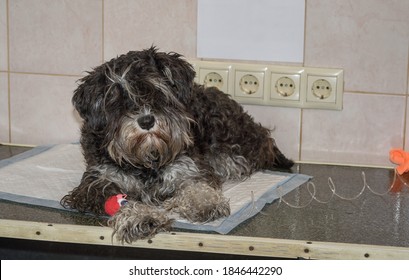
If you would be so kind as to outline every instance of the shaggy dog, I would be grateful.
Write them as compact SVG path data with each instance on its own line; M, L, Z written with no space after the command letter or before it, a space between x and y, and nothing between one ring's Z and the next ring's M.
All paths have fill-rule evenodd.
M161 231L169 230L172 221L166 213L173 212L192 222L206 222L230 215L229 202L223 197L221 186L227 180L243 180L259 169L289 168L294 164L280 152L270 134L269 130L254 122L238 103L216 88L205 88L194 83L195 71L178 53L163 53L153 47L140 51L132 51L99 66L82 79L71 100L83 121L80 140L87 167L79 186L75 188L60 201L63 206L100 215L105 215L104 205L107 199L118 194L126 194L129 201L118 210L108 221L118 239L129 243L138 239L150 237Z

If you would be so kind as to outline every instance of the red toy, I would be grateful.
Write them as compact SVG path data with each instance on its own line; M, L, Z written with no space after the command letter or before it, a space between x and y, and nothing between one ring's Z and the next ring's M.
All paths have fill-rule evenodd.
M107 199L104 205L105 211L108 215L113 216L119 210L121 206L125 205L128 201L126 199L127 195L125 194L119 194L110 197Z

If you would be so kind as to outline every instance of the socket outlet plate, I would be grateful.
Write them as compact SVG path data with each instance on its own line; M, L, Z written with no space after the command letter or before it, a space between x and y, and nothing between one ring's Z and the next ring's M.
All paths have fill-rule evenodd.
M238 98L263 99L264 95L264 68L259 71L253 69L253 70L236 69L235 74L235 85L234 96Z
M304 72L304 68L277 66L271 69L270 92L270 101L273 105L280 106L298 107L302 107L301 98L302 81L302 77Z
M213 86L230 95L234 99L240 103L272 106L287 107L342 110L343 94L343 69L321 68L317 68L294 66L272 65L252 64L232 62L195 60L190 62L194 67L197 75L194 81L207 87Z
M229 82L229 75L231 71L231 67L228 63L209 62L200 61L192 63L196 71L196 83L202 84L206 87L215 86L220 90L226 93L230 93Z
M294 94L296 89L295 84L296 86L295 78L297 78L297 76L288 76L290 75L283 76L280 75L274 84L274 80L271 86L275 88L271 91L278 94L278 97L287 98L291 98L295 96Z
M228 90L223 88L227 81L226 77L220 73L218 73L213 71L204 75L204 83L205 87L216 87L220 90L225 91L223 90ZM228 75L228 74L227 70L224 74Z
M343 71L338 69L326 69L310 68L308 72L307 77L305 100L304 108L332 109L337 110L341 110L343 102Z

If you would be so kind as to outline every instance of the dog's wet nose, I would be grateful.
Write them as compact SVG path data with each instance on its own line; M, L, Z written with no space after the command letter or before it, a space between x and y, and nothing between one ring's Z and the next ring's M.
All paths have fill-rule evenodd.
M144 115L146 116L139 117L137 120L138 123L141 128L147 130L151 129L154 125L155 123L155 119L153 115Z

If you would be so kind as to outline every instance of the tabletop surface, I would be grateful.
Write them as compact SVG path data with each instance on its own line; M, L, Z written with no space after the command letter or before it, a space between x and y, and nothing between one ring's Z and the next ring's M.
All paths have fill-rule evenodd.
M265 206L260 213L246 221L231 231L228 235L331 242L409 247L409 188L405 185L400 192L389 191L394 179L394 170L390 169L297 163L290 172L314 176L309 184L305 184L278 200ZM31 206L0 200L0 219L22 220L51 223L101 226L106 220L87 215L42 207ZM0 145L0 160L5 159L26 151L31 148ZM212 232L208 234L217 234Z

